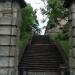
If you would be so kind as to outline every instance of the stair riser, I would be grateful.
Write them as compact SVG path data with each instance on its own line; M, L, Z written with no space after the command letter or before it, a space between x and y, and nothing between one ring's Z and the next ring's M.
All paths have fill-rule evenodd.
M55 45L51 42L49 41L49 37L47 36L34 36L32 40L31 45L29 45L26 49L22 59L22 61L20 65L20 68L23 68L27 70L38 71L57 71L59 67L60 64L64 64L64 62L57 48L56 49L56 45Z

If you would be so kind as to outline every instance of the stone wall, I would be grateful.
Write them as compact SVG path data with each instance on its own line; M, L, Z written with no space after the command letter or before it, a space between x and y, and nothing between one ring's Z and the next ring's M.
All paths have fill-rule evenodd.
M19 50L17 46L18 32L18 28L20 24L20 7L18 3L13 3L6 1L4 2L0 2L0 75L18 75L18 51L19 53L18 49Z
M71 5L69 10L70 12L69 18L70 30L70 45L71 47L69 53L69 61L70 71L70 75L75 75L75 3L71 3L73 4Z
M59 75L59 73L57 72L53 72L55 71L51 72L53 71L49 72L27 72L23 71L23 75Z

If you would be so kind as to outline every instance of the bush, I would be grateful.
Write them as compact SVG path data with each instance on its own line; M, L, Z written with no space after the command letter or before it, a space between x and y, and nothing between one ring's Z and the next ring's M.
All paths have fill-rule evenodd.
M61 34L59 33L57 37L58 39L63 40L68 40L69 38L68 33Z
M24 32L24 34L25 35L21 36L20 37L19 47L22 48L32 36L33 35L29 32Z

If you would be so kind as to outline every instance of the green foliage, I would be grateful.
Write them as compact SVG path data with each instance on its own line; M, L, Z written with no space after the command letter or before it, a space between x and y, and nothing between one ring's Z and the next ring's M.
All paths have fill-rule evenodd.
M70 48L68 40L59 40L62 47L64 50L66 58L67 57L69 56L69 50Z
M69 40L69 25L68 24L64 25L64 26L61 33L58 34L58 39L63 40Z
M33 11L33 9L30 4L26 4L28 5L26 7L21 9L21 18L22 16L21 20L20 33L20 38L19 47L21 48L25 47L26 43L27 45L28 40L32 38L32 27L33 27L37 30L39 30L38 27L39 24L38 23L36 15L36 11Z
M19 47L21 48L25 47L28 42L29 38L30 40L32 36L31 33L32 32L24 32L23 38L21 39L20 40Z
M39 25L36 14L37 10L34 10L33 15L34 19L34 23L32 27L34 27L36 30L38 34L40 34L40 30L41 31L39 27L38 28Z
M65 25L64 25L63 29L63 33L65 33L69 32L69 25L67 24Z
M57 39L58 33L50 33L50 37L52 41L53 39L54 43Z
M28 36L28 33L30 35L31 30L32 32L32 27L36 28L37 30L38 28L38 23L36 15L36 12L33 11L33 9L29 3L26 7L21 10L22 15L21 13L21 15L22 17L20 29L20 39L23 40ZM35 25L34 23L35 21ZM36 21L37 21L37 22L36 23Z
M68 16L68 10L66 10L63 6L63 1L65 0L42 0L43 2L47 1L47 4L46 9L42 9L42 13L46 15L47 15L48 19L49 19L47 23L47 29L52 29L53 27L57 27L58 24L59 26L59 20L66 19L64 18ZM69 27L67 23L62 30L62 32L58 33L53 33L51 34L50 32L50 36L53 41L54 41L58 40L63 48L64 48L65 55L68 56L69 51L69 47L70 48L68 43L69 35Z
M58 25L59 24L58 19L59 17L61 19L67 16L68 15L68 11L66 11L66 10L63 6L63 0L47 0L47 7L47 11L46 9L42 9L43 14L46 14L49 20L47 24L48 29L49 28L52 28ZM42 1L46 1L46 0L42 0Z
M65 34L59 33L57 37L57 39L64 40L68 40L69 38L68 33L63 33Z
M26 32L30 32L31 30L30 24L31 26L33 24L32 19L33 21L33 15L32 17L33 11L33 10L31 6L29 4L28 6L22 9L21 12L22 14L21 15L22 17L20 29L20 39L24 39L26 35Z
M50 39L52 39L54 43L55 41L56 43L56 39L60 44L63 49L64 49L64 53L67 58L69 54L69 52L70 47L68 39L65 37L67 35L63 35L59 34L58 36L58 33L51 33L50 35Z

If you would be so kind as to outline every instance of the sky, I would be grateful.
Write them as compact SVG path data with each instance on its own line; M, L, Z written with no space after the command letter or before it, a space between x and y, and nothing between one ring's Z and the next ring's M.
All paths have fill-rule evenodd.
M46 18L46 15L42 15L40 8L44 8L46 3L45 4L40 0L24 0L28 3L30 3L33 8L33 10L37 9L37 13L36 13L39 24L39 28L42 28L47 25L47 19L45 23L42 22L42 20ZM42 34L43 35L45 31L45 29L42 29L41 35Z

